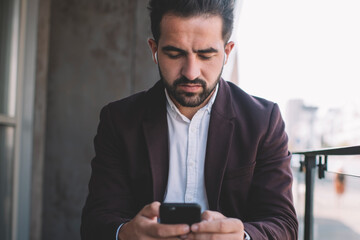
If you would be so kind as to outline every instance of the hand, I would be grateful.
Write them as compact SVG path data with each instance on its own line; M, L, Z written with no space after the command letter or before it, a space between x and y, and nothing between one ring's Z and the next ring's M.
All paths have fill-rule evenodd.
M155 239L169 239L169 240L182 238L186 238L186 234L190 233L190 227L185 224L160 224L156 221L159 216L159 212L160 202L154 202L148 205L147 205L129 222L124 224L121 228L118 236L119 240L135 240L142 239L140 240Z
M188 235L188 239L200 240L205 239L211 239L242 240L244 239L244 226L241 220L233 218L227 218L219 212L211 211L205 211L202 215L202 222L191 225L191 229L192 233Z

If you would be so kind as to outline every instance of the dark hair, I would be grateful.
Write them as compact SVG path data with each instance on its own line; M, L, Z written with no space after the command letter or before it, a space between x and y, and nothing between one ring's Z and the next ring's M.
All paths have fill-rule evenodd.
M225 43L228 41L231 35L233 27L233 21L234 17L233 13L234 7L234 0L150 0L149 3L148 8L150 12L151 26L152 33L154 38L157 43L160 36L160 23L164 15L168 13L171 13L177 16L183 17L200 16L200 15L219 16L221 17L223 21L222 36Z

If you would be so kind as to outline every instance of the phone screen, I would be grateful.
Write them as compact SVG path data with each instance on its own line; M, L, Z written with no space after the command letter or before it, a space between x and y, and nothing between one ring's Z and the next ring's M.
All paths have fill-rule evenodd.
M179 224L184 223L190 225L201 221L201 208L199 204L193 203L164 203L160 205L160 223L171 224Z

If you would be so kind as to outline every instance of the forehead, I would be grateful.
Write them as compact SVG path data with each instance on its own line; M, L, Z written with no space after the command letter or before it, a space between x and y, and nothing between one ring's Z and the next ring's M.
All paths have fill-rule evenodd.
M223 46L224 44L222 37L222 20L220 16L212 15L210 16L204 15L188 17L182 17L170 14L166 14L162 19L160 25L160 32L159 45L171 45L182 48L193 47L191 48L213 47L217 47L213 45Z

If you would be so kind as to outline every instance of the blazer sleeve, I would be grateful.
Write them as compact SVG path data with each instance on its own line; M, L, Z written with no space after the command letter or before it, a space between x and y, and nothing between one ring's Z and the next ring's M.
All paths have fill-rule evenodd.
M120 224L127 222L133 217L132 195L127 168L127 164L123 141L116 132L112 119L109 105L102 109L100 116L100 122L98 127L97 134L94 140L95 152L95 157L91 162L92 172L89 184L89 193L82 213L81 232L81 239L107 239L112 240L116 239L116 232Z
M256 164L248 202L250 207L246 215L248 216L247 220L244 224L245 229L251 237L251 239L274 239L278 240L283 239L297 239L298 224L292 198L292 175L290 167L291 154L288 151L288 138L285 132L285 125L282 119L278 106L274 104L269 120L267 131L263 139L260 143L256 159Z

